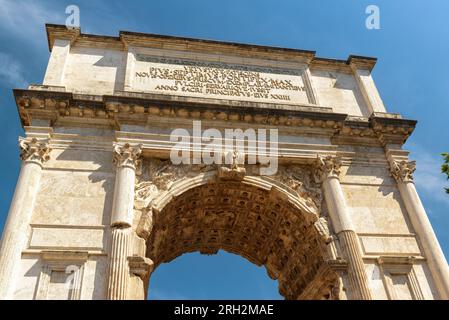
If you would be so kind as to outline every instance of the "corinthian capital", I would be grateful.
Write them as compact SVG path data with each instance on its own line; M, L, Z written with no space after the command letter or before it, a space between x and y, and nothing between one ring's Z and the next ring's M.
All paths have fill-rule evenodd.
M391 163L390 167L392 176L399 182L409 182L413 181L413 174L416 169L416 161L407 161L403 160L401 161L393 160Z
M51 150L48 143L48 140L39 140L36 138L19 138L19 144L21 151L20 156L23 161L36 162L42 164L50 159L49 154Z
M314 170L315 179L319 182L321 182L328 178L333 177L339 177L340 173L341 163L341 158L334 156L326 156L318 155L315 163Z
M140 168L141 162L140 156L142 152L141 145L135 145L133 146L128 143L123 144L125 145L117 144L114 145L114 155L113 162L119 167L126 166L131 167L136 170L136 169Z

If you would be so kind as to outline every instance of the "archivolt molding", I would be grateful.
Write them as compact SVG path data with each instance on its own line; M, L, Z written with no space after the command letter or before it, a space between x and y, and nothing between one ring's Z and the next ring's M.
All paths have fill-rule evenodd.
M153 158L143 160L141 173L137 178L135 193L135 208L142 211L141 217L137 227L137 234L146 239L151 231L153 211L160 212L172 200L192 188L219 181L239 181L247 186L253 186L265 190L270 190L284 198L299 210L312 216L314 220L319 219L323 197L320 186L314 179L314 166L279 166L277 174L272 176L263 176L257 175L259 171L258 166L252 165L240 166L235 168L231 166L203 165L173 165L170 161ZM332 238L329 232L326 217L316 223L316 228L326 242L331 242Z
M173 165L168 161L151 158L143 161L142 172L136 184L136 209L141 210L142 214L136 232L147 241L147 257L153 261L155 269L160 263L169 262L185 252L199 251L204 254L215 254L221 249L237 254L258 265L264 265L270 277L278 280L280 293L288 299L295 299L299 296L311 299L337 297L330 294L338 281L338 274L330 270L324 277L319 270L332 268L330 263L336 256L328 253L333 239L326 218L320 216L322 198L320 189L313 179L312 166L281 166L277 174L269 177L256 175L258 168L254 166L224 167L213 165ZM313 290L307 287L310 282L317 285ZM224 179L220 172L226 172Z
M189 189L174 197L158 210L153 208L152 213L153 225L147 243L147 255L157 266L162 263L171 261L181 254L188 252L199 251L204 254L215 254L221 249L240 255L257 265L264 265L270 277L279 281L280 294L289 299L294 299L307 288L309 283L320 283L319 288L334 285L337 274L331 282L328 276L322 278L320 271L329 261L326 239L331 235L322 236L327 230L316 214L299 207L297 202L291 201L291 197L278 187L264 188L244 181L222 181L214 179ZM313 298L308 293L306 297Z
M268 190L274 187L282 190L290 200L297 203L300 210L318 215L321 209L322 196L320 185L314 181L312 166L279 166L277 174L272 176L259 176L259 165L248 165L235 167L231 166L206 165L202 164L196 165L174 165L168 160L151 158L143 160L142 173L137 177L135 196L137 209L148 208L152 207L161 210L168 199L181 194L191 188L216 180L236 180L248 185L253 185Z

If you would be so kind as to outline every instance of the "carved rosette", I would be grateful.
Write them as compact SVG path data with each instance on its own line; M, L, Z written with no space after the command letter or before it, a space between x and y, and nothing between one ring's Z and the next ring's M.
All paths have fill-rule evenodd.
M326 156L318 155L317 159L315 163L315 170L314 172L316 181L321 184L325 180L332 177L339 178L341 165L342 165L340 157L332 156Z
M117 144L114 145L114 152L113 163L118 167L129 167L139 172L141 165L141 161L142 145L131 145L128 143L123 144L125 145Z
M416 161L397 161L393 160L390 167L392 176L399 182L412 182L413 180L413 174L416 169Z
M19 138L19 144L21 151L20 155L21 159L25 162L35 162L41 165L50 159L50 155L51 149L49 146L48 140L39 140L36 138Z

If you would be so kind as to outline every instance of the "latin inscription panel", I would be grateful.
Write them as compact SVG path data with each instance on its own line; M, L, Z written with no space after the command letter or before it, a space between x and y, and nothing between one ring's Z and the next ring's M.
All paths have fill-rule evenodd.
M308 104L307 94L303 79L303 70L295 70L275 68L271 68L215 62L202 62L189 60L157 57L137 54L133 77L133 90L155 93L192 96L210 98L275 103L298 104Z

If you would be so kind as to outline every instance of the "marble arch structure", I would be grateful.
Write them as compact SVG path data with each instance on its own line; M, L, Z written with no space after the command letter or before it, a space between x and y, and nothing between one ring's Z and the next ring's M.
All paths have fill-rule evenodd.
M449 299L448 266L413 183L414 163L402 147L414 129L416 121L404 119L401 115L387 112L371 76L376 59L351 55L347 60L323 59L308 51L126 32L116 37L84 34L79 30L57 25L46 25L51 53L43 84L13 90L25 136L19 139L22 167L3 233L0 251L0 299L145 299L153 269L187 252L199 251L205 255L227 250L265 267L269 277L278 280L280 293L287 299ZM204 128L227 129L278 129L278 170L273 176L260 174L261 164L173 164L169 157L173 144L169 134L176 128L191 129L193 120L201 121Z

